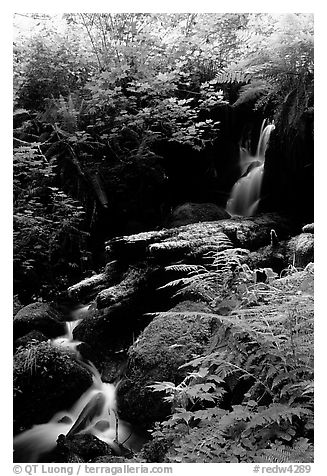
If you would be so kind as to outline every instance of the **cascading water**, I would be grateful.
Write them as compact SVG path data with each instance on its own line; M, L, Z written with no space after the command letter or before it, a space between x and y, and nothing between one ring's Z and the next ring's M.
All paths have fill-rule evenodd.
M53 450L56 446L57 439L60 434L71 436L75 434L87 433L92 434L108 444L117 454L121 453L122 444L127 449L138 451L141 447L145 440L135 434L130 424L119 419L117 415L116 386L112 384L103 382L98 371L92 363L83 361L77 347L81 343L73 340L73 329L81 320L66 322L66 334L51 341L52 345L65 347L73 351L81 364L91 371L93 378L93 384L78 400L70 410L57 412L48 423L36 425L30 429L14 437L14 462L38 462L41 456Z
M261 188L264 170L265 153L267 148L271 132L275 129L274 123L266 125L266 120L264 120L261 127L259 139L255 156L252 156L246 148L240 148L240 167L242 175L240 179L235 184L232 189L230 199L228 200L226 209L231 215L252 216L256 211L260 201Z

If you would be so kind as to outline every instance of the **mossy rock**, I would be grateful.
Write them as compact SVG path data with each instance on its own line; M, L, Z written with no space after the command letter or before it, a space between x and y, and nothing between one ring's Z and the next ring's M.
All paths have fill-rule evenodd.
M92 375L87 369L67 352L53 346L47 342L41 342L16 352L14 359L14 414L15 418L14 425L14 432L20 432L36 424L45 423L58 411L70 408L76 401L92 384Z
M91 434L79 434L70 437L66 437L63 435L59 435L57 442L57 447L54 452L55 461L59 463L66 463L72 460L71 454L87 462L96 458L106 456L106 457L114 455L113 451L108 444Z
M120 351L128 348L133 339L133 333L137 327L136 319L134 315L137 313L137 308L132 306L128 303L119 303L108 308L100 310L96 310L93 316L89 316L82 320L76 327L73 332L74 339L87 344L90 346L97 361L101 358L109 355L114 352ZM94 363L97 362L91 358Z
M14 344L14 348L15 350L19 348L20 347L27 347L32 344L35 343L44 342L48 340L48 339L42 332L35 330L33 330L27 334L15 340Z
M287 249L289 256L289 261L293 263L295 267L303 268L310 263L314 261L314 235L311 233L302 233L294 237L290 240L287 245Z
M164 419L169 413L170 407L163 399L164 394L153 392L148 386L156 382L165 381L170 381L176 384L180 383L186 375L187 371L178 367L190 360L195 356L202 353L210 339L214 325L213 318L209 316L203 316L197 313L210 313L211 309L204 303L185 301L175 306L169 311L179 314L157 315L143 332L137 341L129 350L129 362L125 377L118 387L118 396L120 417L144 428L150 427L155 421ZM188 311L196 314L186 315Z
M188 202L178 206L174 209L170 216L168 220L167 227L171 228L173 227L177 227L193 223L207 221L213 221L222 219L226 219L230 218L229 213L223 208L213 203L192 203Z
M32 303L20 309L14 318L13 325L14 340L25 335L32 331L39 331L49 338L60 336L65 334L66 330L66 326L64 320L64 316L51 306L49 304L41 303Z

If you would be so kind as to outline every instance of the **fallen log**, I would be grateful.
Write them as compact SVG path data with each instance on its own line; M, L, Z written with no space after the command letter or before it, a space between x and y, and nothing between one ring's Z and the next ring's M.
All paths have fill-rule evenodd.
M156 251L165 249L165 257L169 261L171 256L183 257L192 254L199 255L198 251L203 247L203 253L215 249L215 245L225 236L229 239L232 245L239 248L244 248L252 251L270 243L270 233L272 229L276 232L279 240L288 238L299 230L288 218L271 213L252 217L236 217L216 221L195 223L174 228L142 233L116 238L106 243L106 251L111 258L130 262L151 257L161 259L163 254Z

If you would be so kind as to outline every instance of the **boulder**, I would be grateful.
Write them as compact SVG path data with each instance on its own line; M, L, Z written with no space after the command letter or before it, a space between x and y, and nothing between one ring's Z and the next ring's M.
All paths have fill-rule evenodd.
M82 320L76 327L73 332L74 339L88 344L92 349L96 358L107 356L114 352L121 351L128 348L133 341L133 337L138 329L143 329L150 319L142 318L139 309L131 303L119 303L108 308L97 310L93 315Z
M15 340L14 344L14 348L15 350L19 348L20 347L26 347L30 345L32 343L37 343L47 341L48 339L42 332L35 330Z
M41 303L33 303L24 307L15 315L13 323L13 331L14 339L16 339L27 334L32 331L41 331L46 337L51 338L64 335L66 331L66 325L64 321L64 316L61 314L49 304Z
M87 462L98 457L109 456L113 455L113 451L108 444L91 434L79 434L68 437L60 434L57 440L57 447L54 452L54 458L56 462L61 463L71 462L72 458L72 455L76 456Z
M186 374L186 370L179 367L203 351L210 339L214 325L213 318L209 316L197 315L197 313L210 313L211 309L205 303L185 301L179 304L170 310L173 314L168 313L156 316L153 320L145 329L139 338L129 350L129 361L125 376L117 388L118 393L119 411L121 418L143 428L149 428L156 420L162 420L169 413L170 405L164 401L162 393L152 391L148 386L156 382L167 381L177 384L181 382ZM195 315L188 315L187 312L191 312Z
M171 228L189 224L194 223L206 221L214 221L222 219L226 219L230 218L229 213L223 208L213 203L184 203L184 204L177 206L172 212L168 220L167 227Z
M294 237L288 242L287 246L287 250L290 262L292 262L295 267L303 268L309 263L314 261L314 235L311 233L303 233Z
M14 374L13 378L14 384L14 414L15 418L14 427L16 433L24 430L35 424L45 423L58 411L70 408L75 402L92 384L92 376L90 371L68 353L52 345L48 342L41 342L16 352L14 359Z

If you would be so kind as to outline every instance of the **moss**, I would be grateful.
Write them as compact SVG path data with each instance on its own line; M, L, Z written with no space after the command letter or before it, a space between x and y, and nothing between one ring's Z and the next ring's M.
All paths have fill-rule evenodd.
M230 218L230 215L222 208L212 203L186 203L179 206L174 209L169 219L168 224L170 228L189 224L199 222L207 221L211 221Z
M56 337L64 334L66 329L63 316L56 310L47 304L41 303L32 303L19 310L14 319L13 325L14 337L16 339L32 331L36 330L41 332L48 337Z
M294 261L294 266L303 268L309 263L314 261L314 235L311 233L302 233L299 235L294 237L288 242L287 246L287 250L290 258L290 262Z
M56 462L64 463L69 461L71 453L81 458L85 461L88 461L98 457L108 456L113 455L113 452L109 445L92 434L80 434L67 438L63 435L59 435L57 442L57 447L54 453Z
M46 422L58 411L71 407L80 396L92 383L92 377L89 371L78 362L68 353L52 346L49 342L42 343L30 346L17 352L14 358L14 411L15 419L14 426L15 432L23 431L33 425Z
M20 347L27 347L32 344L36 344L40 342L44 342L48 340L48 339L43 333L39 331L33 330L27 334L22 337L18 338L14 343L14 349L18 349Z
M162 395L153 392L147 387L157 381L171 381L177 384L186 376L186 370L178 368L183 364L202 352L209 341L212 331L212 318L188 316L184 312L210 312L210 308L202 303L190 302L186 301L177 305L170 311L182 313L178 315L157 316L145 329L138 340L129 350L129 363L125 378L118 387L118 400L120 404L120 411L122 418L147 428L156 420L164 418L169 412L169 405L162 400Z

